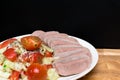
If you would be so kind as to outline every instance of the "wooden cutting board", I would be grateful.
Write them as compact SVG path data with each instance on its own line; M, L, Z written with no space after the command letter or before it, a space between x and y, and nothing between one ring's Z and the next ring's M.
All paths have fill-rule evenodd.
M97 49L97 50L99 54L99 59L97 64L93 70L89 73L83 77L77 80L120 80L120 49Z

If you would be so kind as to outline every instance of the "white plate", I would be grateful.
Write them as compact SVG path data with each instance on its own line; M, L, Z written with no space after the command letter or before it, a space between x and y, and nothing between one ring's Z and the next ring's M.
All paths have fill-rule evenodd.
M89 49L91 53L92 57L92 61L90 67L81 73L74 75L65 77L61 77L57 80L75 80L80 78L84 76L92 70L96 65L98 61L98 54L94 46L92 45L88 42L82 39L75 37L74 38L78 40L81 45ZM27 36L31 34L26 34L28 35L23 35L15 37L16 38L18 39L24 36Z

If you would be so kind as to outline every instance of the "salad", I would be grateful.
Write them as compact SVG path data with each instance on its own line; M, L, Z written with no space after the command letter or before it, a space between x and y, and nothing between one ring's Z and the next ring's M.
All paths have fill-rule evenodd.
M49 47L39 38L35 36L28 35L18 39L16 38L11 38L6 40L0 44L0 80L56 80L60 77L59 76L54 68L53 69L52 62L54 61L53 54L53 50Z

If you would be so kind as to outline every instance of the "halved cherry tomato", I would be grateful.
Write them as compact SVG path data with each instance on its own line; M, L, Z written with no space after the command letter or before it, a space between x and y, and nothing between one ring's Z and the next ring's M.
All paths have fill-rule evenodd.
M9 79L10 80L19 80L19 78L20 72L14 70L13 69L12 74Z
M12 38L9 39L5 40L4 42L0 44L0 49L5 47L9 44L18 39Z
M45 65L41 65L38 63L35 63L31 64L28 68L26 73L28 77L28 80L46 80L47 78L47 69Z
M21 37L21 42L24 48L28 50L35 50L39 48L40 48L41 44L41 42L42 42L40 38L36 36L26 36L22 38Z
M32 53L29 57L30 59L30 63L42 63L42 60L44 56L38 52L34 52L36 53Z
M53 55L53 53L48 51L46 51L44 56L47 57L52 57Z
M11 61L15 61L17 58L17 54L14 50L13 48L9 48L4 52L3 53L7 59L9 59Z

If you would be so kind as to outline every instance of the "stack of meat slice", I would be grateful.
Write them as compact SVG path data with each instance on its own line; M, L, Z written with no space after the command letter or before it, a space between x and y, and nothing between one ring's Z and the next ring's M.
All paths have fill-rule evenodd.
M37 36L42 40L50 47L54 50L54 57L58 57L58 59L56 59L53 63L54 68L57 70L58 74L63 75L61 76L66 76L80 73L87 69L90 66L91 62L91 55L89 49L86 48L81 45L75 38L71 37L68 35L64 33L60 33L56 31L51 31L45 32L41 30L37 30L33 32L32 35Z

